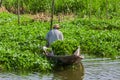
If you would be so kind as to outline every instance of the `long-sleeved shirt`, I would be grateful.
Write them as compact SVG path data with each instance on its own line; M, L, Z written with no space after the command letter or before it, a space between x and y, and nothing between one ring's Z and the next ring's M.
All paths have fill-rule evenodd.
M47 40L50 47L51 43L57 40L63 40L63 36L62 32L56 29L53 29L49 31L46 36L46 40Z

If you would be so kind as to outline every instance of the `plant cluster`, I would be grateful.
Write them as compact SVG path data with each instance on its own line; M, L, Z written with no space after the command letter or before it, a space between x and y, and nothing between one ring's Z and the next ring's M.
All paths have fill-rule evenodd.
M98 20L94 21L94 20L89 21L81 19L78 20L75 20L71 22L66 23L62 23L62 27L64 28L63 31L64 35L69 39L76 39L77 42L78 40L80 47L81 45L81 49L82 53L89 54L89 55L93 55L93 54L100 57L111 57L115 58L116 56L120 55L120 38L119 34L120 34L119 28L120 28L119 20L116 20L116 24L114 20L110 20L104 21ZM107 27L105 29L105 26L110 26L108 25L113 25L115 26ZM94 25L94 29L93 27L92 25ZM106 23L105 25L104 23L105 23ZM104 25L103 27L103 23ZM94 24L95 23L97 24Z
M78 19L74 21L72 21L72 23L73 25L85 27L88 29L99 30L120 30L120 26L119 28L120 24L120 20L118 19L105 20L101 20L97 19L99 20L95 19L90 19L92 20L86 19Z
M1 65L8 69L17 70L38 70L42 71L51 70L53 66L42 54L41 47L45 46L46 42L44 39L45 35L49 30L49 23L47 22L41 22L35 21L35 22L23 16L21 16L21 25L17 25L17 16L9 13L0 13L0 68L1 66ZM52 45L53 51L54 51L56 55L70 55L74 53L74 51L78 48L79 44L81 49L81 54L86 53L84 54L95 55L98 57L111 57L115 58L116 56L120 56L120 30L119 32L120 26L120 20L114 19L108 20L93 20L89 21L84 19L77 19L77 20L66 22L64 22L60 23L61 27L60 31L61 30L63 32L64 36L64 41L57 41ZM115 25L110 27L107 27L111 25Z
M77 49L79 45L77 41L73 40L62 40L64 41L59 40L57 41L54 42L54 44L53 42L51 46L53 51L55 55L72 55Z
M77 14L82 17L94 17L92 16L99 18L110 18L119 17L120 12L119 8L120 10L120 8L119 4L120 6L119 0L101 0L103 1L99 0L55 0L55 13L57 14L62 13L66 14L67 13L73 13ZM52 0L19 0L20 10L21 13L32 13L47 12L51 12ZM2 4L10 11L14 11L12 12L17 13L17 0L3 0Z
M19 25L16 24L17 20L17 16L10 14L4 13L0 13L0 25L1 23L0 28L0 64L4 65L4 67L10 70L36 70L43 71L50 70L51 68L51 64L42 56L40 56L42 53L41 47L45 44L44 37L43 31L45 31L40 29L44 29L43 27L48 25L42 23L36 22L32 22L34 23L29 22L29 24L24 25L24 24L19 26ZM23 18L20 20L26 19L26 20L28 19L24 17L20 17ZM28 21L30 21L29 19Z

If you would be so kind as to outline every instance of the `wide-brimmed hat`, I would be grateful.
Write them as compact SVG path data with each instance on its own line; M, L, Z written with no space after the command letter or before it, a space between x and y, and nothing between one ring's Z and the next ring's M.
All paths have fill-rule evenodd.
M56 25L53 25L54 30L55 29L59 29L60 28L59 24L54 24Z

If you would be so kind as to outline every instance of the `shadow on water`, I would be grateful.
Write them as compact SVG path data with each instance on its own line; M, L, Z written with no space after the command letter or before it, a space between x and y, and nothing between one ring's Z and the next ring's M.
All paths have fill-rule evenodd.
M58 66L57 70L55 70L54 74L53 72L54 76L52 80L83 80L84 76L84 67L81 61L79 64L76 64L72 66L62 67L62 69L58 67L60 66ZM58 71L58 69L59 69L59 70Z

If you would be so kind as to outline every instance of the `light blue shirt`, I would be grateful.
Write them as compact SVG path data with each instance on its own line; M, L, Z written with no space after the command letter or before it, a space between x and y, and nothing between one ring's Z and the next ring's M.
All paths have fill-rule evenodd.
M51 45L51 43L57 40L63 40L63 36L62 32L56 29L53 29L49 31L46 36L46 40L48 41L49 45Z

